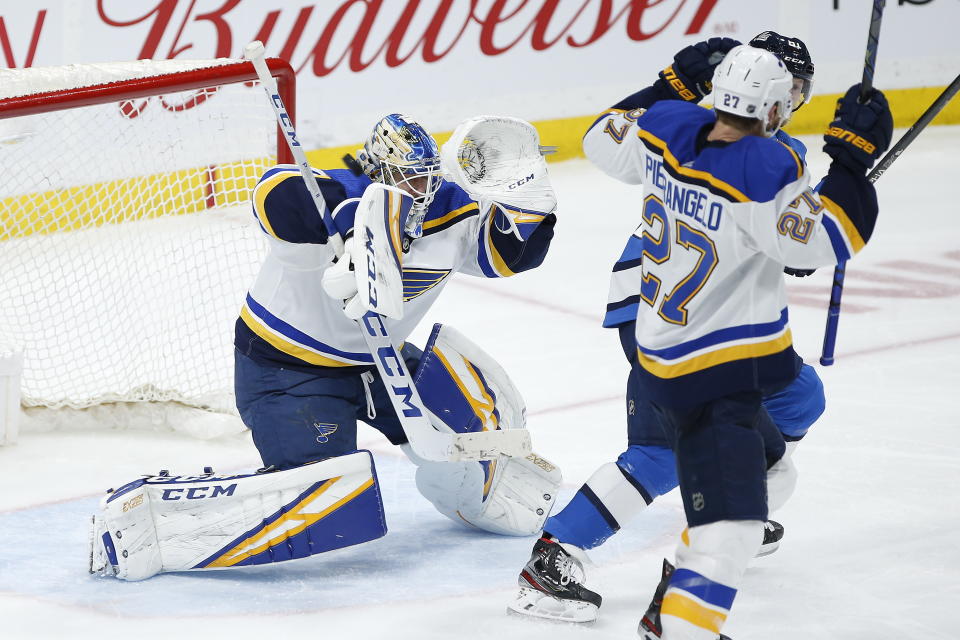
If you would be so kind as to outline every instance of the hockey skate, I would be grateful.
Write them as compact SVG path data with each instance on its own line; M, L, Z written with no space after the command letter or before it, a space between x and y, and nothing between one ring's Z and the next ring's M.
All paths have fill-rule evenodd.
M596 620L602 597L583 586L585 575L581 562L559 543L550 538L540 538L536 542L530 559L520 574L519 581L520 590L514 601L508 605L508 612L559 621L583 623Z
M776 521L769 520L764 523L764 536L762 544L757 552L755 557L762 557L771 554L776 551L779 547L780 542L784 534L784 527Z
M657 586L652 600L638 627L638 635L644 640L659 640L662 635L662 626L660 616L663 599L671 578L676 568L664 558L663 563L661 580ZM732 640L727 636L720 634L717 640Z

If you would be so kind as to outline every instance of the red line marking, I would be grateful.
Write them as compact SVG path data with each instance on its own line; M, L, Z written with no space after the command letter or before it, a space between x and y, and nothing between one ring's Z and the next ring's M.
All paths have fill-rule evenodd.
M533 416L537 416L566 411L573 410L617 400L623 400L625 395L615 395L613 396L607 396L579 401L540 409L531 412L527 415Z
M791 307L804 307L818 309L826 311L828 307L829 297L829 289L824 289L823 295L807 295L802 293L798 293L788 290L788 305ZM843 313L863 313L876 310L878 308L865 305L860 305L843 300L841 307Z
M888 351L934 343L960 339L960 333L954 333L941 336L937 336L913 340L876 347L869 348L851 352L845 352L836 356L836 360L873 354Z
M460 286L479 290L494 296L510 299L530 305L548 309L567 315L587 320L593 324L600 325L602 321L602 317L592 314L590 314L533 298L511 293L496 289L492 289L479 283L472 282L464 279L459 279L455 282Z
M938 264L908 260L897 260L882 262L878 266L908 271L912 271L937 275L946 275L956 277L960 277L960 268Z

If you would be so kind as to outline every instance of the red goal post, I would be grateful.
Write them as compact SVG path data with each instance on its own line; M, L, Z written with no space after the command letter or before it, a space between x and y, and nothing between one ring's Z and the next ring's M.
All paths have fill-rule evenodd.
M4 98L0 102L0 119L31 115L63 109L118 102L159 95L168 92L189 91L227 84L257 81L257 74L251 63L244 61L231 61L227 63L150 76L134 77L106 83L66 88ZM295 72L287 61L277 58L268 58L266 62L278 86L278 91L292 121L296 122L296 79ZM279 163L289 163L293 161L288 148L281 143L278 147Z
M217 411L232 411L232 326L265 251L261 233L249 211L249 191L266 169L292 160L250 62L224 59L208 61L143 61L0 71L0 153L5 169L0 179L0 355L17 351L23 355L21 398L25 406L82 408L110 402L171 401ZM291 119L295 114L295 73L285 60L267 60Z

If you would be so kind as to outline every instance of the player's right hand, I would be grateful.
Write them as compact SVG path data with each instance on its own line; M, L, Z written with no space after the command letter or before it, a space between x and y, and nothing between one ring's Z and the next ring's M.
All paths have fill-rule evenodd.
M344 251L337 261L328 267L322 275L321 284L326 294L332 298L341 302L354 297L358 291L357 281L352 259L354 238L350 237L344 242Z
M838 100L834 119L824 136L825 144L823 150L836 161L858 172L865 173L888 147L892 139L893 121L889 106L883 93L876 89L872 89L867 101L863 103L859 103L860 84L851 87L842 98Z
M741 43L735 39L715 37L681 49L674 57L674 62L660 73L660 76L677 96L688 101L698 102L712 91L712 80L715 68L730 50Z

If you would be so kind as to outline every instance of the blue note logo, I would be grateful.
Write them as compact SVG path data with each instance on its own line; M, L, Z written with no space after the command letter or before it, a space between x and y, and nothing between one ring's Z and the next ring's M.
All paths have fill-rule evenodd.
M338 430L338 425L329 423L314 423L314 426L317 430L319 434L316 439L317 443L324 444L329 442L329 437Z

